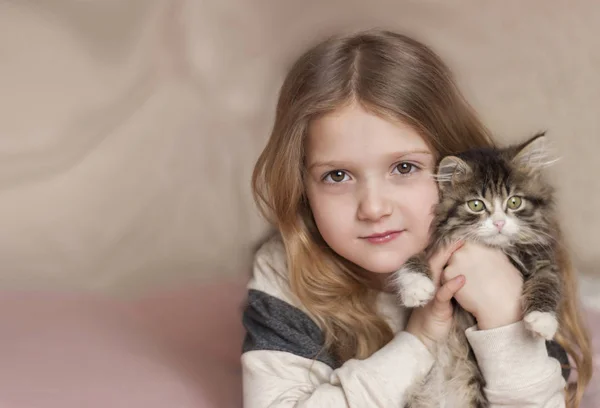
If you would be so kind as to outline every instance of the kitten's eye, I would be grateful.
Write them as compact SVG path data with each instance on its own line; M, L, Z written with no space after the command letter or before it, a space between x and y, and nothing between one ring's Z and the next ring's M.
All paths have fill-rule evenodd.
M507 203L507 207L510 209L515 210L519 208L522 204L522 200L521 197L517 196L512 196L514 197L509 198Z
M467 204L469 209L474 212L480 212L484 210L485 208L485 206L483 202L479 200L471 200L467 202Z
M347 172L340 170L336 170L329 172L323 180L329 183L339 183L343 181L344 181L347 176Z
M413 164L405 162L402 162L395 167L400 174L409 174L412 172L415 167Z

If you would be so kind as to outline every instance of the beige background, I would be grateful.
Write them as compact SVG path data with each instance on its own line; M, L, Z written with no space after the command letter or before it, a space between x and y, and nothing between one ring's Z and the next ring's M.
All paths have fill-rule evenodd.
M163 283L233 276L248 273L251 250L267 229L255 212L248 186L252 166L270 131L277 90L291 61L307 46L324 35L343 29L383 26L410 33L433 45L455 71L464 90L487 124L505 141L520 139L540 129L547 129L562 159L550 172L559 189L560 208L579 268L588 274L597 270L600 222L599 153L600 57L600 1L402 1L162 0L0 0L0 284L4 287L72 287L113 292Z

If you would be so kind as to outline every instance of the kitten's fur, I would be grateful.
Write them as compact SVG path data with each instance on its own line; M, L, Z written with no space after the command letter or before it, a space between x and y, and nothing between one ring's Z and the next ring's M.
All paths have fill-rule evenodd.
M423 306L433 297L435 290L427 259L441 247L457 240L473 241L502 249L522 274L524 281L522 301L525 325L535 334L551 340L558 329L556 314L561 296L561 283L556 260L554 233L556 226L552 187L543 180L541 169L550 163L545 147L545 136L541 132L523 144L501 149L476 149L454 156L445 157L439 163L437 175L440 197L431 227L431 242L424 252L412 257L394 276L393 282L405 307ZM407 406L411 408L440 407L440 402L452 398L452 406L486 408L488 403L483 390L485 383L465 335L465 330L475 324L474 317L455 303L454 327L447 341L438 346L436 363L426 379L412 391ZM521 197L522 203L518 209L507 209L506 200L514 196ZM466 202L474 199L485 203L485 210L475 213ZM492 221L506 221L500 232ZM451 396L443 390L451 390Z

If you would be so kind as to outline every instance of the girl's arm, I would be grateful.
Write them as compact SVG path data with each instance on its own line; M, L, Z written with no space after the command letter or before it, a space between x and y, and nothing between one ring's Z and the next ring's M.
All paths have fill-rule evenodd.
M260 291L250 291L250 303L244 314L244 324L248 332L244 345L244 352L242 356L243 380L243 404L245 408L288 407L308 408L312 407L351 408L403 406L408 389L428 373L433 363L433 357L419 339L406 332L399 332L391 342L365 360L350 360L338 367L333 359L326 353L321 352L322 334L312 320L301 311L279 299Z
M242 355L244 408L289 407L311 407L352 408L401 406L410 386L415 384L429 372L433 364L433 357L424 344L415 336L406 332L400 332L386 345L367 359L361 360L349 360L340 366L328 353L322 350L324 337L321 329L291 294L287 279L286 259L282 243L278 240L270 240L256 254L252 279L249 284L248 302L242 319L247 332Z
M481 330L471 328L466 331L467 338L474 351L479 366L486 381L486 394L492 407L565 407L564 380L562 376L560 364L556 359L549 357L544 338L533 336L527 329L523 321L522 304L523 282L520 271L515 268L503 251L482 245L468 242L454 254L444 273L444 279L450 279L459 273L466 276L466 285L454 296L458 303L465 309L474 315Z
M555 358L549 357L545 339L533 336L526 328L522 320L509 325L488 330L479 331L474 327L466 330L466 334L469 342L472 347L483 375L486 381L486 394L490 403L490 408L499 407L519 407L554 408L565 407L565 382L559 361Z

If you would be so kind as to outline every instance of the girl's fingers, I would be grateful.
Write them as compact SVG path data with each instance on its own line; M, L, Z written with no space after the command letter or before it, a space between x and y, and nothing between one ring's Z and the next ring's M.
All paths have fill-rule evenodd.
M450 301L455 294L462 288L465 282L465 277L462 275L460 275L448 281L443 285L439 288L433 300L432 308L435 313L442 315L452 313L452 307Z
M440 250L433 255L429 261L431 269L434 275L439 276L441 272L448 262L453 253L464 245L464 241L457 241Z

